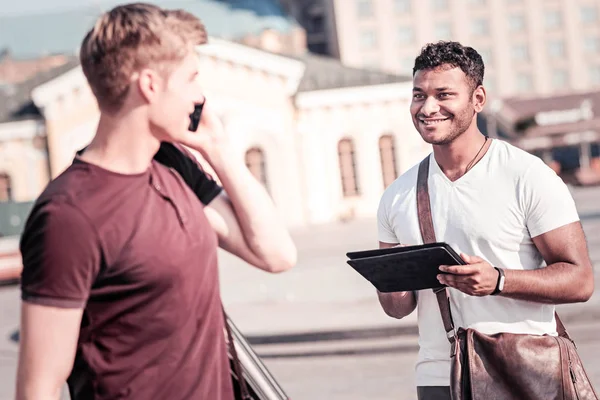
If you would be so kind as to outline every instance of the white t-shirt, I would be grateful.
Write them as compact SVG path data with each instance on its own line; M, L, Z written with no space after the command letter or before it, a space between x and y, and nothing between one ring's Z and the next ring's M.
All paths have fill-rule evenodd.
M505 142L494 140L484 157L469 171L455 182L451 182L440 169L432 154L429 158L430 168L428 181L433 222L437 240L449 243L457 252L482 257L494 266L517 270L530 270L545 267L545 262L532 241L533 237L579 220L575 204L567 186L542 160ZM503 332L537 334L556 334L554 306L496 296L474 297L450 288L451 310L456 327L470 327L489 334ZM448 386L450 371L450 346L445 334L436 297L430 289L417 292L417 305L420 349L416 369L416 386ZM418 164L391 184L383 194L378 211L378 229L379 241L388 243L419 244L423 243L419 228L416 204L416 188Z

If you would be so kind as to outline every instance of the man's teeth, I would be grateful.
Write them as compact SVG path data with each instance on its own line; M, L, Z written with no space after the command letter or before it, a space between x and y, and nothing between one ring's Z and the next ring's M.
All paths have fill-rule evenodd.
M445 121L447 119L441 119L437 120L422 120L420 121L426 125L434 125L441 122Z

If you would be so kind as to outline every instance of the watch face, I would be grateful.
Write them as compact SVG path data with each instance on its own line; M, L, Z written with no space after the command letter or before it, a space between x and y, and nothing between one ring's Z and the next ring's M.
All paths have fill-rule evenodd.
M502 291L504 286L505 280L505 278L503 274L500 278L499 284L498 286L498 290L501 291Z

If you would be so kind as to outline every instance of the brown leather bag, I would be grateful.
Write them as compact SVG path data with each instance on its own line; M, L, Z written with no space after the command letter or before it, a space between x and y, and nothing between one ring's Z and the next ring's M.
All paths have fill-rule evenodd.
M453 400L577 400L599 400L577 353L575 344L568 334L557 314L555 314L558 336L502 333L487 335L470 328L455 330L451 314L448 291L445 287L433 290L436 295L447 337L451 346L451 394ZM436 242L431 213L428 189L429 156L419 165L417 188L417 208L421 233L424 243Z

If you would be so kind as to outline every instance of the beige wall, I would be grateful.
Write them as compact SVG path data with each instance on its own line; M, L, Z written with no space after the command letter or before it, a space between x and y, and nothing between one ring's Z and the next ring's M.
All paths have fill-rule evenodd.
M71 90L61 95L60 100L56 99L51 103L46 111L46 116L51 173L53 179L59 175L71 164L76 152L89 144L95 132L99 115L99 111L94 97L87 85L82 85L76 90Z
M201 83L208 101L212 102L223 121L226 131L240 158L244 157L247 150L253 147L259 147L264 151L266 172L270 193L282 216L289 225L303 225L304 221L302 213L302 198L297 183L300 179L299 167L294 139L294 108L287 84L286 77L211 57L201 57Z
M403 3L403 0L370 0L373 10L373 16L359 16L357 6L360 0L322 0L326 3L333 2L334 6L340 57L343 62L356 66L377 66L396 73L409 74L414 58L425 43L443 39L453 39L474 47L486 56L486 83L491 94L500 97L531 93L544 94L565 92L570 89L587 89L593 86L600 86L600 0L452 0L443 1L425 0L404 0L410 4L410 11L397 12L394 5ZM546 27L546 15L554 10L559 11L561 18L559 26L551 29ZM551 41L561 41L564 45L564 55L552 56L548 48ZM584 7L591 7L597 12L595 21L583 22L582 15ZM526 60L515 59L513 55L519 45L526 45L529 53ZM373 46L362 46L360 38L372 31L376 38ZM524 19L524 29L520 31L511 30L511 22L519 17ZM412 37L402 43L399 32L403 27L412 30ZM474 26L479 19L487 24L488 32L476 33ZM557 87L560 70L566 74L566 83L564 88ZM441 28L447 25L450 29L450 36L445 36ZM597 41L596 50L586 48L592 41ZM446 3L448 8L434 7L434 3ZM531 79L531 88L527 89L523 83Z
M47 183L49 177L47 153L45 147L45 134L43 122L30 120L0 124L0 171L8 174L11 182L12 200L21 202L34 200L40 194Z
M283 217L290 226L304 224L302 210L302 200L297 183L300 179L293 137L294 125L294 107L290 93L289 78L271 71L212 56L200 55L200 80L206 96L223 120L226 131L237 151L238 155L242 159L249 148L257 146L264 150L270 192ZM87 145L93 137L99 116L95 101L79 69L77 69L38 90L38 102L43 104L43 111L47 121L48 145L53 178L70 166L76 151Z
M298 132L301 139L301 158L304 169L305 211L309 223L320 223L352 217L371 217L375 215L379 201L384 189L379 148L379 138L385 134L393 134L395 141L395 156L398 175L403 173L430 152L430 147L422 141L412 124L409 112L409 104L411 93L411 84L394 84L330 90L303 94L298 97ZM342 192L338 154L338 142L344 138L351 138L354 142L357 176L361 192L359 196L345 197Z
M242 160L248 148L257 147L263 149L269 191L281 215L289 226L294 226L335 221L349 216L362 217L375 215L379 198L384 190L379 153L379 137L384 134L394 134L397 172L402 173L423 158L430 150L415 131L408 111L411 87L410 83L391 84L301 93L294 95L298 82L289 71L303 64L292 60L251 50L242 46L233 46L218 54L202 54L200 60L200 78L206 97L223 120L226 132ZM70 164L76 151L86 145L94 134L98 118L98 110L80 69L76 69L35 90L33 96L46 117L52 176L57 176ZM357 171L361 189L360 196L345 199L342 193L337 145L342 137L353 137L357 151Z

